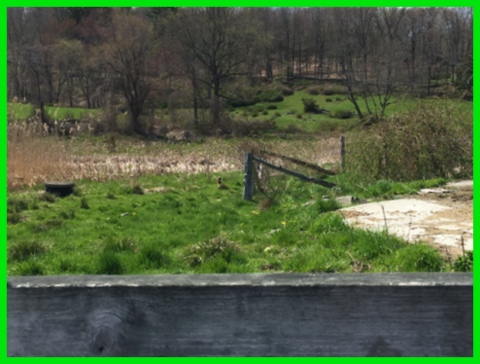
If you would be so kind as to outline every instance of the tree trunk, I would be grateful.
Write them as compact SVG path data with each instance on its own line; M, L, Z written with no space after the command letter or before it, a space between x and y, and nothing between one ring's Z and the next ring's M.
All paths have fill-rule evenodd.
M214 126L218 126L220 122L220 80L217 76L214 81L213 97L211 106L212 122Z

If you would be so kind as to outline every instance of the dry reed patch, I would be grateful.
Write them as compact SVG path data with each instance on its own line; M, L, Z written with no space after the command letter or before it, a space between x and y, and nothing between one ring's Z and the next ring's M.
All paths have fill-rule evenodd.
M11 190L23 186L31 186L49 180L59 180L67 178L72 174L72 167L67 164L68 158L64 143L58 137L47 135L46 130L42 127L41 123L33 122L34 123L9 124L8 129L8 189Z
M8 186L9 190L25 186L30 186L50 180L72 180L89 179L95 181L103 181L133 177L149 174L187 173L191 174L204 173L215 173L243 169L244 153L238 148L239 142L219 139L210 139L203 144L186 146L178 145L174 146L162 143L151 143L133 142L126 153L112 153L102 149L95 142L73 145L69 140L53 135L49 135L40 122L12 123L8 125ZM338 139L318 139L289 141L279 140L266 143L261 142L265 149L318 164L335 163L339 161Z

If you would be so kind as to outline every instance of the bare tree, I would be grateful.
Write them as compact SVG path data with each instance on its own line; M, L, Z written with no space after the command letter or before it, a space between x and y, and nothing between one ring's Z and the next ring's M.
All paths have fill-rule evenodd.
M255 41L256 29L252 28L252 23L242 10L231 8L188 8L178 12L177 17L177 39L185 50L184 53L190 55L186 58L195 61L204 72L205 78L198 79L206 85L211 93L211 118L214 125L218 126L220 122L220 104L222 85L225 80L232 77L249 73L244 67L248 62ZM198 78L200 72L195 72L195 77Z
M125 99L128 108L132 128L135 133L144 134L145 132L144 128L141 124L140 119L145 102L151 89L151 81L149 73L149 58L152 48L152 38L153 30L151 25L141 16L126 12L120 11L114 13L111 30L111 38L106 47L106 61L115 75L118 87L120 88Z

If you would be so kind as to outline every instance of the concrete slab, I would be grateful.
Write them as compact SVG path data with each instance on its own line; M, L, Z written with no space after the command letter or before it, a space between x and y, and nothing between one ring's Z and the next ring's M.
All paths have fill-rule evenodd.
M470 209L460 215L453 205L448 205L435 202L412 198L376 202L343 208L338 211L344 216L347 223L355 227L364 228L375 231L387 231L409 242L423 241L451 248L453 255L459 255L462 250L462 241L466 250L473 250L473 215Z

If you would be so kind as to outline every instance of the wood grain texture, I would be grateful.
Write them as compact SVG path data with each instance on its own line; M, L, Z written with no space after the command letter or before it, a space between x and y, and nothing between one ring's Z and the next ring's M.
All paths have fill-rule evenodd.
M379 274L357 275L316 274L312 275L255 275L157 276L129 277L81 276L66 277L10 278L8 283L8 356L472 356L472 274L406 275Z

